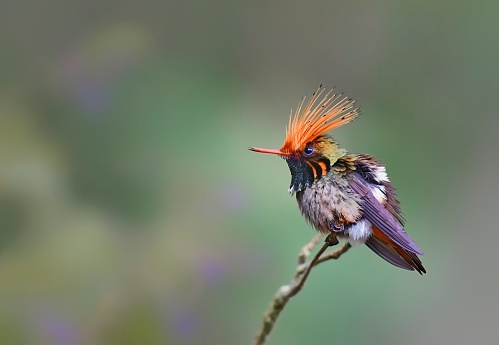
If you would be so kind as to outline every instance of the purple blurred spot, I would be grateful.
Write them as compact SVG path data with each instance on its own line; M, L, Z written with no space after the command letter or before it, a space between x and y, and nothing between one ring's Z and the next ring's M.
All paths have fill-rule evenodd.
M175 306L177 307L172 308L172 326L174 333L178 336L182 338L188 338L192 336L197 332L198 328L198 323L195 314L185 308L179 306Z
M109 91L104 85L95 84L93 85L87 85L81 88L77 93L77 98L80 105L87 111L95 114L104 112L108 107L110 102Z
M200 263L200 267L201 279L207 284L212 286L220 284L225 278L227 274L227 264L221 257L214 257L203 258Z
M74 345L79 343L78 338L78 334L76 326L66 319L61 318L54 315L44 315L39 322L39 330L46 336L43 338L47 338L51 344L60 345Z

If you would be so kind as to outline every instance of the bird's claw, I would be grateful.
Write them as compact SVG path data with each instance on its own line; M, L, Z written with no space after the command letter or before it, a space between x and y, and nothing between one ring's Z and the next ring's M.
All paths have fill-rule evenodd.
M336 236L336 234L332 233L328 235L325 240L325 243L329 245L330 247L338 244L339 242Z

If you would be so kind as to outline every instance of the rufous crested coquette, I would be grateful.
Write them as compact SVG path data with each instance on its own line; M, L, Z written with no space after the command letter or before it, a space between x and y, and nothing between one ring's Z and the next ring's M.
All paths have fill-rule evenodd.
M404 230L404 220L402 216L399 203L395 197L395 190L392 186L383 165L370 155L350 153L336 142L327 132L350 122L359 115L360 110L351 98L334 93L334 88L327 93L321 85L305 105L305 97L301 99L295 113L291 112L284 143L279 150L250 147L252 151L277 155L285 159L291 172L290 194L295 194L301 212L308 222L317 230L330 236L346 239L352 245L365 244L379 256L394 265L407 270L415 270L422 274L426 271L417 255L423 253Z

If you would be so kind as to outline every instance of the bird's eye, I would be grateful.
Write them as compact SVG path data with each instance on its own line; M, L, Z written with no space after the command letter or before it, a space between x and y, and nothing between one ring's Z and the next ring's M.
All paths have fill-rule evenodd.
M309 156L313 154L314 152L314 148L311 146L307 146L303 152L304 155Z

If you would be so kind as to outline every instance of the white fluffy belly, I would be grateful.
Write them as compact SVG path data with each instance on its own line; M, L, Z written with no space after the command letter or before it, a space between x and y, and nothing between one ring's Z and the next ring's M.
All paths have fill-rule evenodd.
M354 224L348 228L347 233L347 239L349 243L353 245L357 245L364 244L367 239L372 235L372 224L367 220L363 219Z

